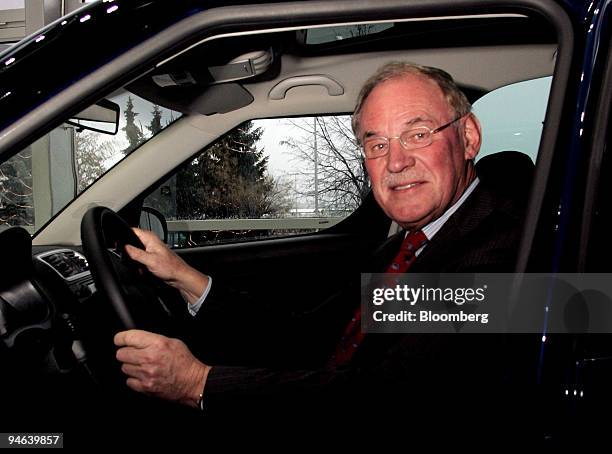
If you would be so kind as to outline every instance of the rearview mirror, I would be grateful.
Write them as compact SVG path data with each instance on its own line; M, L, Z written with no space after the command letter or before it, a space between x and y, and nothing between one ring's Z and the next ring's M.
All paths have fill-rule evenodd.
M119 125L120 109L120 105L108 100L104 99L82 111L65 122L76 127L80 130L89 130L106 134L115 135L118 131Z

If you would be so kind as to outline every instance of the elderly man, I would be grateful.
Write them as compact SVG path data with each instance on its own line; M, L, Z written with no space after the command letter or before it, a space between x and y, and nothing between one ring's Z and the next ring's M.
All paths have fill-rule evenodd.
M467 99L447 73L438 69L406 63L392 63L383 67L367 81L361 92L353 118L354 133L361 144L375 199L386 214L405 230L387 241L379 250L369 271L406 272L409 266L411 271L512 271L518 243L524 201L488 183L497 181L495 176L477 176L474 161L481 145L481 127ZM122 332L116 335L117 357L122 363L128 386L137 391L193 406L214 407L215 397L268 395L276 389L324 392L330 389L353 389L360 384L409 383L424 369L414 359L428 356L427 369L436 360L438 351L415 336L370 335L362 344L363 336L353 323L344 333L352 339L348 350L340 344L327 366L318 370L277 372L243 367L210 366L197 359L182 341L138 330ZM206 296L212 284L210 278L191 268L150 233L136 230L147 250L128 247L129 255L146 266L154 274L179 290L190 304L189 310L193 314L206 306ZM454 349L444 345L449 359L446 371L452 370L455 382L460 382L463 368ZM422 377L434 377L435 366Z

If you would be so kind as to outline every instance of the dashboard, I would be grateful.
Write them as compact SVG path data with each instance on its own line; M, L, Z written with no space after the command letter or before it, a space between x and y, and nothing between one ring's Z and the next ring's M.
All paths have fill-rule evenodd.
M0 281L0 353L6 353L8 357L18 357L20 361L38 365L48 371L59 372L71 371L84 355L84 350L80 340L82 334L78 332L79 314L83 313L87 301L95 295L96 290L87 260L79 248L55 247L32 247L30 235L23 229L15 227L0 232L0 249L5 257L0 266L2 277Z
M39 261L48 266L63 279L65 283L72 292L79 300L83 300L95 293L95 285L89 269L89 265L86 258L81 251L63 248L59 248L39 253L34 255L34 259Z
M115 329L110 308L99 295L94 284L88 261L79 247L63 246L32 247L31 238L27 231L17 226L0 231L0 249L3 255L0 263L0 386L2 397L3 422L13 422L15 427L32 427L33 421L38 420L47 427L49 422L90 411L89 405L94 401L93 408L100 408L105 402L104 385L116 388L124 383L114 356L112 339Z

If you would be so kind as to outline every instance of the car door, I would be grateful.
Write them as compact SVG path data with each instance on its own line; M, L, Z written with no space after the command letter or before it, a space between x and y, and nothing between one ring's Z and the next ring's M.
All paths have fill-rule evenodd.
M214 285L231 288L244 299L254 302L250 308L265 314L300 316L329 303L329 298L345 289L348 282L355 282L360 272L368 269L368 261L376 248L388 235L390 222L377 207L371 196L363 197L358 205L339 206L337 201L327 201L328 205L317 206L317 198L325 199L325 192L317 193L317 165L324 167L327 163L313 159L317 140L324 155L324 145L334 141L331 135L324 132L332 120L310 107L310 116L283 118L275 111L272 119L252 118L219 136L204 149L184 162L181 168L167 174L132 201L123 212L126 217L138 219L138 207L142 204L166 213L170 232L170 244L188 263L214 277ZM310 153L309 168L285 169L285 191L290 194L288 214L284 219L265 218L270 213L248 215L248 197L243 194L244 209L227 210L228 205L237 205L232 197L220 195L232 191L227 181L220 181L218 187L200 188L203 162L221 146L230 153L232 146L227 143L239 131L245 136L252 133L267 122L277 121L273 127L280 138L278 142L294 150L299 147L289 137L297 131L308 131L308 137L300 138L302 149ZM275 333L269 344L283 345L277 334L278 326L270 327L251 314L252 326L235 327L235 317L222 324L217 321L208 328L218 336L220 331L225 334L223 345L230 345L234 339L238 349L242 348L244 358L254 358L253 352L245 350L243 337L262 339L267 331ZM284 93L298 92L308 85L329 91L329 81L336 81L333 74L319 76L323 80L287 86ZM360 44L366 47L384 28L380 30L361 31ZM317 43L295 52L300 58L317 57ZM154 77L185 74L189 63L183 62L184 69L158 70ZM541 115L535 123L542 123L549 87L544 83L542 102L537 108ZM333 212L351 212L345 219L331 220L315 213ZM304 340L304 347L319 351L314 345L326 337L314 335ZM538 136L530 147L533 160L539 144L540 124L533 124ZM220 214L209 201L214 199L225 200L225 212ZM334 48L328 41L322 43L330 61L334 57ZM137 81L131 85L144 93L147 87ZM191 193L199 194L197 201L181 185L190 184ZM474 90L469 92L474 100L483 95L482 91ZM200 181L190 180L200 166ZM335 169L339 184L346 184L340 179L343 169ZM331 94L325 110L334 110ZM327 229L317 228L316 222L323 227L331 222L335 225ZM341 319L347 320L351 310L345 309ZM500 145L494 144L489 152L501 151ZM272 148L279 144L262 143L256 145ZM319 175L321 187L329 175ZM480 37L473 36L474 42L487 42ZM325 75L327 69L322 66L318 70ZM208 179L215 181L216 176L209 173ZM198 109L214 109L199 104ZM302 216L301 210L307 214L311 212L314 216ZM243 178L242 174L236 173L234 179ZM357 159L355 169L359 170L360 164ZM226 47L233 48L235 44L230 42ZM450 34L437 39L449 39ZM345 134L351 135L350 129L346 128ZM288 358L284 350L280 356ZM206 203L204 208L195 205ZM293 229L282 227L291 224ZM337 111L342 112L340 103ZM348 149L347 154L356 152ZM334 332L338 335L339 325Z
M552 74L553 80L537 157L537 168L517 271L525 271L534 257L551 264L549 209L554 206L558 182L564 178L557 165L564 153L562 120L567 123L576 94L573 85L580 76L570 72L573 59L583 56L573 40L573 27L565 10L553 2L534 0L501 4L491 1L441 1L428 4L390 1L370 2L290 2L176 10L169 25L161 15L149 24L149 16L142 14L142 36L132 26L126 43L111 49L106 42L98 55L73 63L84 76L68 88L59 83L18 109L3 109L2 125L13 129L3 137L2 153L15 153L78 111L122 87L130 89L145 77L154 90L186 86L188 93L176 92L170 103L182 107L184 116L158 135L139 145L39 229L33 239L37 247L80 244L78 224L85 210L93 204L103 204L117 210L136 226L142 204L164 209L160 198L174 193L173 179L187 166L181 178L195 175L193 162L244 122L302 117L310 125L313 117L350 113L360 85L385 59L404 58L447 68L457 78L473 101L506 84ZM296 352L285 349L294 333L276 325L274 314L306 316L356 280L369 263L369 256L393 229L370 195L364 195L345 217L332 214L348 211L345 206L319 205L316 179L311 176L286 189L289 201L282 223L261 210L254 220L250 211L225 211L226 219L210 218L216 207L207 204L204 218L180 219L179 212L166 212L177 253L199 270L213 275L213 286L226 287L251 305L238 304L216 319L210 317L208 328L221 339L236 362L289 363ZM188 91L196 75L164 66L210 42L231 43L235 35L250 43L278 32L276 57L288 55L282 80L277 79L279 67L258 75L254 68L252 80L243 82L255 95L266 95L251 102L241 89L217 90L215 97L199 98L204 93ZM205 66L211 78L215 68L225 75L236 69L234 58L245 53L229 53L220 45L214 56L227 61ZM312 350L314 362L328 342L317 344L320 333L312 330L298 348ZM205 202L230 186L225 183L201 193ZM252 190L222 200L248 202ZM92 15L75 16L74 22L92 25ZM329 139L315 132L309 145ZM277 96L272 89L280 82L288 84ZM335 80L343 66L347 82ZM315 158L309 173L325 162ZM394 23L402 23L400 35L394 35ZM100 14L115 14L99 5ZM308 30L324 31L309 38ZM316 215L300 217L301 209ZM351 299L349 305L358 306L359 300ZM156 7L152 1L141 8ZM521 78L512 69L519 66ZM155 101L155 91L146 94ZM15 61L5 60L6 68Z

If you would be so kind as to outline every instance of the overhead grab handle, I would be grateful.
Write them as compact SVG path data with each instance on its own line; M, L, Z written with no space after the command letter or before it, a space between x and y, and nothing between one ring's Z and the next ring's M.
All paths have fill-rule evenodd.
M280 100L285 98L287 91L293 88L303 86L310 86L315 85L322 86L326 88L330 96L338 96L344 94L344 88L336 81L325 75L306 75L288 78L280 82L271 89L269 93L269 99L274 100Z

